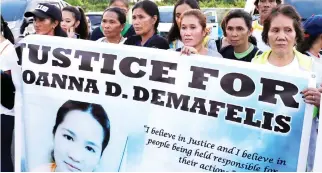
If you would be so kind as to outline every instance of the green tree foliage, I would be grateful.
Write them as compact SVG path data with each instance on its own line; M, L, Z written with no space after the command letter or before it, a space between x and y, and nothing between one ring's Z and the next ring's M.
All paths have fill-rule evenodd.
M201 7L204 8L230 8L243 8L245 5L245 0L198 0ZM86 11L102 11L107 7L109 0L67 0L65 1L69 3L72 5L76 6L80 6ZM160 6L166 6L173 5L178 1L176 0L163 0L155 2ZM135 2L139 0L131 0L132 3L133 1Z

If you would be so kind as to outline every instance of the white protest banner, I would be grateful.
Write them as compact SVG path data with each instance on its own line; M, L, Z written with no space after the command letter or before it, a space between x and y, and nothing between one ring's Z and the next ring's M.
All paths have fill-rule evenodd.
M235 171L304 171L306 162L313 107L304 103L299 92L311 85L308 73L287 75L278 74L257 65L204 56L182 56L177 52L88 41L44 36L28 36L23 41L22 79L23 77L22 92L23 151L20 157L23 164L20 170L27 171L215 171L220 170Z

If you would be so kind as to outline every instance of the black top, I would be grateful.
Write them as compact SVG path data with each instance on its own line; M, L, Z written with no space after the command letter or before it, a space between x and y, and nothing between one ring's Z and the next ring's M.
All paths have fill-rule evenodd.
M262 52L255 46L254 45L254 49L248 54L244 57L240 59L236 58L235 53L234 55L234 50L233 46L229 45L225 47L220 50L219 52L224 58L229 59L243 61L247 62L251 62L252 59L256 56L262 54Z
M100 38L104 37L104 35L100 28L101 27L97 27L92 31L91 35L90 40L96 41L97 40ZM131 36L135 35L135 31L133 27L133 25L131 25L131 26L126 33L126 34L123 35L124 38L127 38Z
M170 48L167 40L164 38L156 34L155 33L143 46L144 47L148 47L153 48L164 49L166 50ZM130 37L123 43L127 45L142 46L141 44L141 36L136 35L131 37Z

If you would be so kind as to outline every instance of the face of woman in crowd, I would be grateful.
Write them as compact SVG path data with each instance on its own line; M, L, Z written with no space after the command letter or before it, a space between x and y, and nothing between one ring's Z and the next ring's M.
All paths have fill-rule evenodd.
M278 54L284 54L289 52L292 51L294 44L295 46L296 40L296 33L295 29L293 25L293 20L290 18L281 14L280 14L274 18L271 22L271 25L268 34L268 42L269 44L272 49L272 51Z
M114 12L110 11L108 11L104 13L101 24L103 29L103 33L105 37L113 37L120 36L121 31L122 31L124 26L120 23L118 19L118 15Z
M188 4L180 4L182 5L178 5L175 12L175 17L177 25L180 26L180 20L181 14L182 14L186 11L192 9Z
M119 8L123 10L126 15L128 11L128 9L125 4L121 1L118 0L116 1L112 4L111 3L110 8L118 7Z
M142 8L136 8L133 12L132 17L132 21L134 29L137 35L144 35L148 33L152 30L154 31L154 26L157 20L157 16L154 16L152 17L145 12Z
M192 15L190 16L185 16L182 18L180 30L180 34L183 42L185 46L195 47L196 46L202 44L202 42L205 36L206 36L206 32L202 27L200 23L198 18Z
M51 19L47 18L46 19L35 17L34 18L34 26L36 33L36 34L43 35L54 35L54 30L57 25L58 25L58 21L56 21L53 23L52 24Z
M57 166L55 171L59 171L68 172L75 171L90 172L94 171L99 163L101 157L102 147L102 143L104 136L103 129L101 125L93 117L90 113L77 110L74 110L67 113L62 123L58 127L56 132L54 135L54 156L55 162Z
M62 18L61 25L62 29L66 32L72 27L76 28L79 24L79 21L76 21L75 17L74 17L72 12L68 11L62 11Z
M226 33L228 41L232 46L237 46L242 45L248 42L248 39L251 34L251 32L248 28L243 18L233 18L229 20L226 25Z

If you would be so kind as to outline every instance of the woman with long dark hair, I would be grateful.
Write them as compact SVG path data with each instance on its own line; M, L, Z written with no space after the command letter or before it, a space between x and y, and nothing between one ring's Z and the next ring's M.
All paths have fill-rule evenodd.
M67 36L66 32L62 30L60 23L62 20L62 14L59 8L54 5L47 3L40 3L34 11L27 12L23 15L26 17L33 17L34 19L34 26L36 33L36 34L43 35L67 37Z
M124 44L129 45L141 46L146 47L151 47L161 49L169 49L169 45L166 39L165 39L157 34L157 29L159 24L160 16L159 11L157 5L153 2L148 0L144 0L135 4L135 5L132 9L132 21L133 25L136 35L130 37L126 40Z
M66 6L68 7L64 7L62 11L62 20L60 24L63 30L67 33L68 37L73 38L75 38L88 39L89 33L88 29L88 25L86 17L84 12L82 8L80 7Z
M12 153L11 149L13 137L14 121L14 106L18 104L15 103L15 92L19 87L19 83L20 69L18 65L18 59L14 45L14 38L8 25L4 20L1 14L1 21L0 44L0 59L1 81L1 103L0 107L1 115L1 172L14 172L14 165L12 159L11 160Z

